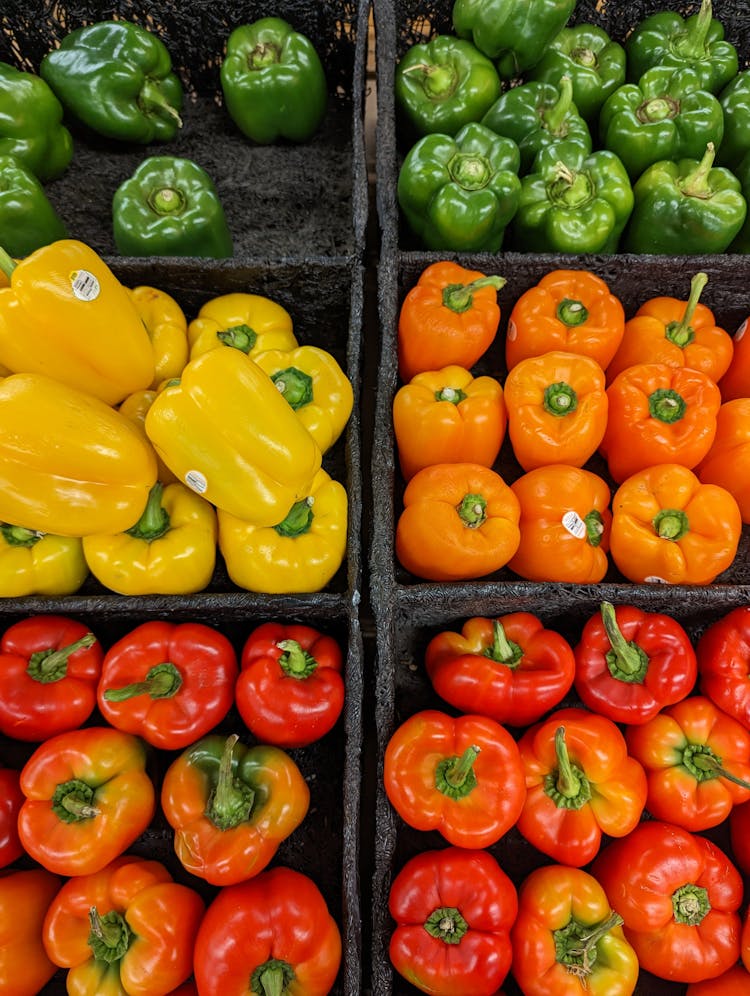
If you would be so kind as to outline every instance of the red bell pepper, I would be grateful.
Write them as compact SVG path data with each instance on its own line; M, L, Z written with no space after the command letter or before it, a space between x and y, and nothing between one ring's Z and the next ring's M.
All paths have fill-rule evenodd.
M501 724L523 726L537 721L546 712L560 703L572 686L575 668L572 648L561 634L545 628L539 617L527 612L517 612L493 618L473 617L465 622L460 633L445 630L430 640L425 653L425 667L434 689L444 700L463 712L484 715Z
M332 990L340 967L342 950L340 931L319 889L308 876L283 866L277 866L248 881L223 888L210 905L201 924L195 944L194 967L196 983L200 996L229 996L233 994L252 993L261 996L324 996Z
M750 604L733 609L708 627L697 642L696 649L700 690L714 702L718 707L750 729L750 639Z
M510 930L518 909L517 895L513 883L489 851L449 847L445 849L422 852L410 859L397 874L390 888L389 911L396 924L389 946L390 959L397 972L419 989L434 996L493 996L507 975L511 962Z
M89 718L96 704L96 687L101 668L104 651L96 636L81 622L58 615L35 615L19 621L6 629L0 641L0 732L15 739L37 742L65 731L77 729Z
M729 827L732 853L736 863L745 874L750 875L750 801L732 807L729 817Z
M20 786L20 771L8 768L0 768L0 868L4 868L22 855L24 850L18 835L18 816L22 804L25 798Z
M234 701L234 687L238 672L236 652L228 638L212 627L195 622L175 623L164 621L150 621L140 625L116 642L105 654L97 696L100 712L111 725L125 732L139 736L156 747L168 750L181 749L196 741L223 720Z
M261 742L289 748L306 746L319 739L331 730L340 716L344 702L343 657L341 648L334 638L306 625L267 622L253 630L245 642L241 657L241 670L235 690L237 708L248 729Z
M646 611L631 605L614 606L608 602L603 602L599 613L589 618L583 628L580 640L574 649L575 659L575 688L584 705L618 723L635 724L645 723L665 707L681 700L692 690L697 678L696 655L688 633L677 621L665 614Z
M36 868L30 870L6 871L0 874L0 992L9 996L33 996L42 991L56 971L56 967L46 953L43 944L43 924L48 909L61 885L61 879L44 869Z
M496 842L516 821L523 805L524 797L523 773L517 745L507 730L493 720L482 716L466 715L456 718L436 710L424 710L407 719L392 735L386 747L384 759L384 786L389 801L404 821L417 830L438 830L451 845L468 848L485 848Z
M623 839L614 841L604 848L592 866L592 873L602 884L613 908L623 918L625 936L635 949L641 968L665 980L687 983L697 982L725 973L739 960L741 923L738 911L743 899L743 884L740 874L724 853L710 840L669 823L647 819Z
M742 963L734 966L724 973L714 978L688 985L684 996L739 996L750 991L750 972Z

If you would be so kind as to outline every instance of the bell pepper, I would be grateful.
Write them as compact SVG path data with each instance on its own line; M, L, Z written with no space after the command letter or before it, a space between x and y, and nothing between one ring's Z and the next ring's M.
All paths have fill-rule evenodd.
M742 964L737 964L718 976L710 979L688 985L685 996L734 996L738 993L744 992L750 985L750 971Z
M385 792L390 803L406 824L420 831L438 831L447 842L457 847L475 849L488 847L499 840L517 820L524 801L524 778L516 742L503 726L488 717L471 714L456 718L437 710L428 709L413 714L391 734L384 753L383 776Z
M221 88L228 113L241 132L256 143L269 144L284 139L291 142L304 142L312 138L322 124L327 109L327 83L324 69L313 42L281 17L264 17L249 24L242 24L230 33L220 71Z
M400 169L397 182L397 199L408 226L426 249L471 252L498 252L502 246L505 229L518 208L521 185L519 178L520 155L517 145L510 139L498 135L479 122L471 122L463 126L454 136L438 133L423 136L408 150Z
M511 247L526 252L579 254L584 253L613 253L617 250L621 235L633 208L633 192L627 172L617 156L605 149L588 153L581 146L569 141L561 141L540 151L529 173L522 178L518 207L512 221Z
M750 800L736 805L731 808L728 820L732 856L739 869L745 874L750 873Z
M112 221L114 241L119 253L126 256L173 256L227 258L233 255L232 238L220 197L209 174L197 163L189 159L165 155L146 158L139 163L135 170L115 191L112 203Z
M30 856L49 871L65 876L87 875L99 871L129 848L150 823L155 811L155 789L146 769L146 745L139 739L109 727L91 726L57 734L38 746L21 770L21 786L25 799L19 814L18 829L21 842Z
M505 278L468 269L453 261L445 260L431 264L422 271L416 283L408 292L399 310L397 341L399 376L407 383L417 374L455 365L471 369L495 341L502 313L497 302L497 293L506 283Z
M610 476L619 483L639 471L658 464L675 463L694 469L710 450L717 430L717 418L721 403L720 391L714 381L704 372L657 363L642 363L624 369L607 387L608 407L607 424L599 449L607 461Z
M113 405L134 391L149 386L154 377L154 354L148 335L128 292L97 253L84 243L73 240L62 240L37 250L17 265L0 250L0 266L10 278L10 287L0 289L0 361L13 371L43 374Z
M90 571L105 587L120 594L131 595L155 594L172 595L190 594L205 589L211 580L215 568L218 530L215 510L209 502L178 481L164 487L158 480L152 488L144 511L139 519L130 529L113 534L101 533L84 536L82 540L83 552Z
M550 42L541 59L527 74L528 79L558 85L562 76L567 75L572 80L573 100L579 113L591 126L596 124L600 110L606 100L626 79L626 60L624 48L619 42L613 40L600 26L590 23L583 23L573 26L563 27Z
M250 880L223 888L210 904L199 929L195 947L195 976L200 996L226 996L230 993L253 992L263 996L287 996L295 991L310 996L326 996L334 986L341 962L342 946L340 931L319 889L308 876L285 866L277 866Z
M273 859L280 844L296 830L307 814L310 796L309 789L298 767L289 755L273 745L244 746L234 734L227 738L214 734L197 741L172 762L164 776L161 793L162 810L174 833L174 849L178 859L188 872L216 886L231 886L257 875Z
M224 719L234 701L234 687L238 673L237 656L229 639L215 628L196 622L173 623L162 620L151 620L137 626L111 646L104 656L97 688L97 703L102 716L112 726L124 732L140 737L153 746L165 750L181 750L199 739Z
M444 34L435 36L428 41L411 45L397 64L395 71L394 92L400 125L407 131L418 136L436 132L453 136L468 122L478 121L500 95L501 83L493 62L468 40Z
M516 552L507 564L510 569L526 580L582 584L598 583L603 580L609 567L608 553L611 522L609 485L603 478L585 469L561 464L553 464L531 470L511 483L511 488L520 504L520 541Z
M650 166L662 160L701 159L710 141L718 149L722 141L724 122L721 104L714 94L701 88L700 74L694 69L685 68L676 73L673 68L657 65L648 70L637 82L623 85L608 98L599 115L599 128L603 146L618 155L633 182Z
M327 452L339 438L351 415L353 404L352 384L334 356L324 349L311 345L303 345L290 350L273 349L258 353L253 359L269 376L282 396L286 399L323 453Z
M63 732L76 729L84 724L96 706L96 689L105 652L95 634L84 623L66 616L53 614L28 616L6 628L0 640L0 732L17 740L40 742Z
M169 382L164 380L158 389L147 389L134 392L122 401L116 410L132 422L156 457L157 473L157 480L164 485L174 483L177 479L172 472L156 454L150 440L146 434L145 425L146 414L156 398L160 390Z
M420 991L440 996L470 993L474 996L495 996L510 967L511 959L510 929L516 917L518 906L516 888L489 851L449 847L441 850L424 851L409 859L397 873L390 887L388 905L395 926L389 942L389 957L397 972Z
M700 687L700 691L711 699L718 707L750 729L750 691L747 678L750 668L750 605L745 605L731 610L708 626L701 636L696 646Z
M0 868L5 868L24 854L24 849L19 839L17 825L19 812L24 799L20 786L20 771L10 768L0 767Z
M519 889L519 911L511 932L513 956L512 973L526 996L630 996L635 990L639 972L638 960L622 929L622 917L612 911L608 898L598 881L586 871L561 865L547 865L535 869L526 876Z
M575 7L574 0L455 0L452 10L452 21L455 32L461 37L471 37L477 48L496 62L501 78L508 80L514 79L539 62L553 39L568 20Z
M588 155L592 149L592 141L588 126L581 116L572 100L572 82L570 76L563 76L558 85L532 81L520 84L504 91L481 119L481 123L496 133L511 139L519 146L521 175L530 171L538 151L563 140L580 145Z
M666 822L649 820L640 824L627 838L613 842L601 852L590 871L603 887L614 910L622 916L625 936L635 950L641 967L659 978L675 982L696 982L719 975L738 962L740 950L740 917L737 911L742 901L743 888L740 874L721 849L708 839Z
M553 464L563 464L580 467L596 452L605 433L608 407L604 372L594 359L558 350L521 360L510 370L505 380L504 391L508 420L508 433L516 459L525 471Z
M43 184L58 177L67 169L73 155L73 141L70 132L63 124L63 107L46 82L37 74L22 71L7 63L0 63L0 155L17 157Z
M41 183L21 161L14 156L0 155L0 244L13 256L22 257L52 242L67 238L68 233L64 223L47 197Z
M294 335L291 314L277 302L265 296L240 292L234 292L210 299L201 306L197 316L189 323L187 332L190 345L190 359L195 359L204 352L227 344L244 352L254 359L259 353L270 350L293 350L299 345Z
M717 325L713 311L699 299L708 281L707 275L701 272L692 276L688 301L666 296L658 296L645 301L625 324L625 329L621 345L607 369L607 378L610 383L624 369L642 363L663 363L676 367L684 366L701 371L717 382L723 377L732 359L733 347L731 335Z
M345 691L343 675L343 657L340 645L333 637L309 625L289 623L266 622L252 630L244 643L241 656L241 671L236 683L235 694L237 708L245 724L258 741L286 748L307 746L325 736L335 725L343 709Z
M718 381L722 396L724 402L750 397L750 334L746 334L750 319L745 319L740 325L733 336L732 343L731 359L728 368Z
M556 350L584 355L596 361L605 370L617 351L624 333L625 317L622 303L601 277L588 270L554 269L547 273L516 300L509 318L505 343L506 366L509 371L523 359Z
M188 359L187 321L181 308L175 299L165 292L151 286L141 285L130 290L130 294L149 336L154 352L155 368L153 380L149 386L154 390L165 380L179 377Z
M479 464L458 463L454 464L437 464L420 470L408 483L403 496L404 507L397 521L395 540L396 556L402 567L418 577L435 581L448 581L480 578L503 568L517 548L520 539L518 523L520 511L517 499L502 477L494 471Z
M742 159L732 172L739 181L742 194L748 204L750 204L750 150ZM728 253L746 254L750 253L750 219L747 215L744 223L727 250ZM750 215L750 209L747 214Z
M162 389L147 412L145 424L147 434L158 454L179 479L223 511L260 526L274 526L282 521L295 503L307 497L322 460L320 449L266 373L238 349L229 347L211 350L188 363L179 382Z
M737 553L742 530L741 515L736 501L728 491L716 485L702 484L694 472L678 464L659 464L634 474L621 484L612 501L613 518L610 537L610 553L618 569L626 578L637 583L710 584L732 564Z
M284 518L274 525L257 525L218 509L218 544L231 580L240 588L265 594L283 594L321 591L334 577L344 561L347 547L348 512L348 495L344 486L322 469L314 476L307 495L294 503Z
M516 825L521 835L538 850L560 863L579 868L589 863L599 851L603 834L617 838L629 835L638 824L646 802L647 788L646 776L640 763L628 755L624 737L614 722L604 716L574 707L555 711L543 721L525 731L518 744L526 782L526 800Z
M681 71L690 68L697 70L700 75L703 89L717 94L738 72L738 56L736 48L724 38L724 28L720 21L712 18L712 0L702 0L699 12L686 18L672 10L662 10L647 17L638 24L628 37L625 44L629 79L637 82L649 68L657 65Z
M701 483L718 485L730 492L738 503L743 523L750 524L750 397L728 401L718 409L716 433L711 448L696 469L696 473Z
M76 593L89 575L80 538L56 536L0 522L0 598L18 598L30 595L68 595Z
M462 712L486 716L498 723L513 726L524 726L539 720L544 713L558 705L572 687L575 665L572 648L561 634L545 627L540 618L529 612L514 612L493 618L472 617L463 624L460 633L445 630L430 639L425 652L425 668L433 688L441 698Z
M118 857L99 872L70 879L65 883L52 901L44 923L44 942L47 953L56 965L66 970L66 990L85 996L98 996L104 992L143 996L168 993L192 974L194 943L205 908L204 900L192 887L176 882L162 863L132 855Z
M718 101L723 113L724 129L721 145L717 141L717 162L734 172L750 149L750 113L748 101L750 100L750 72L744 69L727 82L718 95Z
M109 139L145 144L155 141L169 141L177 135L182 125L180 115L183 99L182 83L173 71L169 51L161 39L137 23L119 20L104 20L74 29L64 36L58 48L51 51L42 59L39 72L69 113L95 132Z
M474 377L467 369L459 366L448 366L443 369L416 374L409 383L398 389L393 401L393 422L399 464L405 480L410 480L418 470L433 464L469 462L492 467L500 451L506 428L506 415L502 387L499 381L489 376Z
M663 613L646 611L629 604L614 605L604 600L599 612L587 619L575 649L575 686L580 699L586 707L616 722L635 726L647 723L663 709L680 701L692 691L697 679L697 660L690 637L678 621Z
M42 868L36 867L28 870L7 871L0 874L0 989L15 996L37 996L52 978L57 968L47 955L43 943L43 923L49 907L62 884L61 879Z

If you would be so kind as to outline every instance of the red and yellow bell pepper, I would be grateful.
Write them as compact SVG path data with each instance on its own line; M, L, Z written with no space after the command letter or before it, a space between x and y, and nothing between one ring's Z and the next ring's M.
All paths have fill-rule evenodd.
M70 595L76 593L89 575L80 537L62 537L0 522L0 598L17 598L32 595Z
M140 285L130 290L130 296L145 327L152 345L154 356L154 374L151 384L145 386L154 389L165 380L178 377L188 360L189 352L187 333L187 321L183 311L175 299L162 290L146 285Z

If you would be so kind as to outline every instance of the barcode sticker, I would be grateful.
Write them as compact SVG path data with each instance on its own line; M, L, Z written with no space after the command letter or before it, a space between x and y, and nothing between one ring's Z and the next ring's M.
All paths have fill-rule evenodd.
M571 510L564 514L561 521L564 528L573 536L578 539L583 539L586 535L586 524L575 511Z
M189 470L185 476L185 482L188 487L198 494L204 494L207 489L207 481L205 476L200 471L194 470Z
M100 295L100 285L96 276L89 271L85 270L78 270L71 273L71 283L73 292L76 298L83 301L93 301Z

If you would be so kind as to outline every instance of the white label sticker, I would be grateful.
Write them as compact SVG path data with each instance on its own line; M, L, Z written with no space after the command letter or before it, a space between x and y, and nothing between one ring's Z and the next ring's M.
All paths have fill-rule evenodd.
M511 319L508 323L506 336L508 341L514 341L517 337L517 327L514 321Z
M586 524L575 511L571 510L564 514L561 521L564 528L574 537L578 539L583 539L586 535Z
M735 343L740 341L743 337L746 331L748 323L748 319L745 319L739 327L736 332L734 338Z
M648 576L644 578L645 583L667 584L668 582L664 578L657 576Z
M71 274L71 283L73 292L76 298L83 301L93 301L100 295L100 285L96 276L87 270L78 270Z
M204 494L207 489L207 481L205 476L200 471L194 470L189 470L185 476L185 481L186 485L198 494Z

